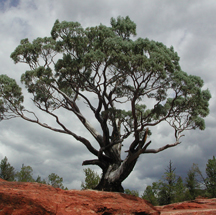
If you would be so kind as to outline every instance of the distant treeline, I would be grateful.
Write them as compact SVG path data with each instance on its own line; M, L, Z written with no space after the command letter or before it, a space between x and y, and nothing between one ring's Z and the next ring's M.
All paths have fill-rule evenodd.
M35 180L33 177L33 170L31 166L26 166L23 164L20 171L15 171L14 167L10 165L6 156L5 157L5 158L1 160L0 167L0 178L1 178L8 181L28 182L36 182L50 185L56 188L66 189L67 190L69 188L63 186L63 178L54 173L52 173L45 179L41 179L41 178L38 174L38 176Z
M197 164L193 164L191 168L188 170L186 178L183 180L181 176L177 176L175 172L176 168L172 167L174 166L171 160L160 180L152 183L152 185L147 186L141 198L148 200L151 204L156 205L164 205L184 201L192 200L199 196L211 198L216 198L216 160L214 155L213 158L209 159L206 165L205 178L203 174L200 170ZM33 177L33 171L32 167L23 165L20 171L15 171L14 167L10 165L6 156L5 158L1 160L0 167L0 178L10 181L29 182L36 182L51 185L56 188L66 189L67 191L68 187L64 188L63 183L63 178L52 172L47 178L42 180L39 175L35 180ZM81 189L92 189L98 184L100 180L100 176L94 171L89 168L84 169L85 177L85 182L81 182ZM139 191L133 190L125 189L125 193L137 196L139 196Z

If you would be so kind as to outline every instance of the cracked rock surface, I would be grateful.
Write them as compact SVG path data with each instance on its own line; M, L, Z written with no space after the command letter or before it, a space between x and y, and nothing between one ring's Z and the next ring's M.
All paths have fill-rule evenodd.
M37 183L21 182L8 182L0 179L0 215L6 214L21 215L40 214L47 215L54 214L58 215L73 214L91 215L92 214L102 214L106 215L113 214L146 214L157 215L161 213L156 208L146 201L140 198L134 196L118 193L87 190L69 190L67 191L47 185Z

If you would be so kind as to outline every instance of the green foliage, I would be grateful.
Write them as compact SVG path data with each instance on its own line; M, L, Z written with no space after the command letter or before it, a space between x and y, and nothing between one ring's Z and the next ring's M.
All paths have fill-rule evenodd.
M44 178L42 181L41 176L38 175L37 180L36 178L35 182L43 184L47 184L46 180Z
M147 186L142 196L140 197L148 201L153 205L154 205L154 206L159 204L158 201L158 194L157 196L159 184L157 182L153 182L151 187L150 185L148 186Z
M8 181L13 181L15 177L15 171L13 165L12 167L8 161L7 157L5 155L5 158L1 160L0 167L0 178L1 178Z
M111 17L111 27L101 25L94 27L82 28L79 22L69 22L56 20L51 32L51 37L37 38L32 43L27 39L21 40L20 44L11 55L15 63L21 62L26 63L30 66L31 70L23 74L21 79L30 93L32 93L36 104L42 104L51 109L55 109L62 101L55 99L53 92L60 93L58 89L65 93L72 98L80 91L84 91L93 92L97 94L101 91L100 84L97 84L98 80L103 80L102 76L106 77L105 81L106 88L109 89L113 98L123 98L134 99L139 102L145 97L155 100L155 106L151 109L140 108L143 104L135 108L136 114L140 114L139 121L140 125L144 122L153 124L167 118L170 123L175 116L180 122L182 118L187 119L185 123L177 126L178 122L172 125L175 129L179 126L184 129L186 127L192 129L199 128L203 130L205 126L203 118L209 114L208 103L211 96L208 90L201 91L203 84L202 79L196 76L188 75L182 71L179 65L179 58L173 47L167 48L164 44L147 39L139 38L133 41L130 37L136 35L136 25L127 15L125 18L120 16L116 19ZM16 98L16 102L12 103L13 108L21 105L23 98L21 92L21 88L11 79L4 75L0 79L1 87L0 96L5 99L0 100L1 108L3 113L7 112L9 102ZM125 127L127 131L133 130L133 116L125 120ZM53 60L58 52L62 57L55 64ZM104 75L99 73L100 69L104 71ZM16 94L7 94L12 91ZM39 63L41 60L45 64ZM9 87L13 85L13 89ZM124 109L119 110L124 112Z
M23 97L22 95L21 88L19 87L14 79L10 78L6 75L0 75L0 121L4 119L9 119L14 117L12 113L18 114L17 113L17 112L23 110L23 106L21 105L23 101Z
M22 167L20 171L16 173L16 178L18 182L34 182L35 180L33 178L33 171L32 167L28 166L26 166L22 165Z
M185 180L186 181L185 185L187 188L189 192L188 199L190 195L190 199L195 199L195 198L198 194L198 189L200 188L200 184L198 180L198 176L197 173L198 175L197 169L198 171L197 167L198 168L196 164L193 164L192 168L188 170L187 176Z
M205 180L206 185L207 189L207 191L211 196L211 197L215 198L216 196L216 160L214 155L213 158L208 160L208 163L206 165L206 174L207 176Z
M48 184L54 187L55 188L59 188L64 189L64 187L62 183L63 182L63 178L58 176L57 174L53 173L51 173L48 177Z
M111 23L112 27L115 31L117 34L118 35L122 37L124 39L129 39L130 37L130 35L134 35L135 37L136 33L136 24L130 20L130 19L127 15L126 18L121 17L119 16L116 21L114 18L111 18Z
M190 192L187 190L181 177L177 177L175 173L175 167L174 169L171 160L169 163L168 169L167 167L166 171L162 177L162 179L157 182L153 182L151 186L147 186L142 196L144 199L148 200L151 204L156 205L164 205L172 203L179 202L186 200L190 200L191 198Z
M125 188L124 193L127 194L139 197L139 192L135 190L126 189Z
M67 186L66 188L64 187L62 181L63 183L63 178L54 173L51 173L48 177L48 179L47 180L43 179L43 181L39 175L36 180L35 181L35 182L43 184L47 184L53 186L54 188L58 188L66 190L68 190Z
M177 180L175 172L175 168L173 168L172 163L170 160L168 168L162 177L162 179L159 183L159 187L158 200L160 205L161 205L169 204L175 202L175 196L176 180Z
M37 175L39 176L34 181L33 174L33 170L31 166L28 166L22 165L21 171L15 172L14 167L12 167L8 161L7 157L5 155L5 158L1 160L0 167L0 178L5 179L3 180L14 181L16 178L18 182L35 182L43 184L47 184L52 186L56 188L60 188L63 189L68 190L67 186L65 189L62 183L63 182L63 178L54 173L52 173L48 176L48 180L43 179L42 181L41 176Z
M94 189L98 184L100 180L100 176L94 171L89 168L83 170L85 174L85 180L84 184L82 181L81 185L81 189Z
M175 189L174 187L175 193L174 198L174 202L181 202L185 200L185 193L186 191L184 183L181 177L179 176L175 184Z
M206 165L206 173L207 177L205 179L197 164L193 164L187 173L187 177L186 177L184 182L181 177L177 177L175 173L174 174L175 169L172 165L172 162L170 161L168 168L162 177L162 179L157 182L153 182L151 186L147 186L142 196L142 198L147 200L154 205L163 205L177 202L193 200L198 196L208 197L212 198L216 197L216 160L214 155L213 159L209 159ZM206 185L206 189L202 186Z

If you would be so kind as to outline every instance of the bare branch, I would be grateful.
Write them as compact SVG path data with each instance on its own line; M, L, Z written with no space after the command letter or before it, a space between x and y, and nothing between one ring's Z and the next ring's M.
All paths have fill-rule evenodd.
M172 144L168 144L164 146L157 149L149 149L143 150L142 154L143 153L157 153L162 151L168 148L170 148L176 146L182 142L178 141L181 140L179 139L185 135L180 135L181 132L177 132L175 130L176 142ZM176 134L178 133L178 135Z
M99 165L97 166L101 167L101 169L105 169L106 168L106 164L97 159L93 159L95 160L87 160L83 161L82 165L84 166L85 165Z
M157 153L162 151L168 148L174 147L175 146L181 143L178 141L172 144L168 144L164 146L157 149L147 149L142 153Z
M99 152L94 148L88 140L82 137L77 135L68 129L60 122L58 117L54 114L50 112L49 111L44 109L39 106L39 107L41 110L46 112L56 118L56 122L64 129L58 129L50 126L45 123L41 123L35 113L27 110L23 110L29 113L33 114L36 119L31 119L23 114L23 112L21 112L17 111L17 115L24 119L25 120L30 122L35 123L43 127L53 131L61 133L68 134L72 136L77 140L83 143L88 149L91 153L97 156Z

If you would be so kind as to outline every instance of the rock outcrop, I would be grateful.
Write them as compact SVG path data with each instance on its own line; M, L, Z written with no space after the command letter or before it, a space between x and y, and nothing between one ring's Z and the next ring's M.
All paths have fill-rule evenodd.
M200 198L193 201L172 204L164 206L159 206L155 207L146 201L140 198L134 196L118 193L87 190L79 191L81 190L69 190L67 191L47 185L36 183L12 182L8 182L0 179L0 215L49 215L55 214L56 215L76 214L87 215L99 214L107 215L112 214L127 215L131 214L136 215L149 215L147 214L156 215L171 215L201 215L216 214L216 199L202 199Z
M161 213L154 207L146 201L137 197L129 195L117 193L88 190L69 190L67 191L47 185L36 183L13 182L9 182L1 180L0 183L0 215L12 214L15 215L48 215L56 214L54 215L78 214L82 215L101 214L105 215L118 214L146 214L157 215Z
M169 214L176 215L211 215L216 214L216 199L214 198L212 199L198 198L192 201L188 201L177 203L167 205L163 206L156 206L156 207L161 213L161 215L171 215Z

